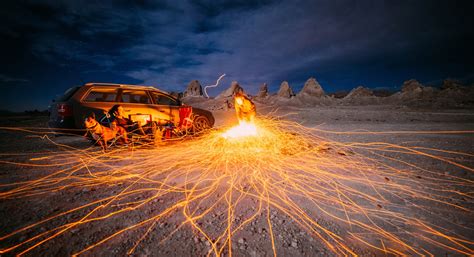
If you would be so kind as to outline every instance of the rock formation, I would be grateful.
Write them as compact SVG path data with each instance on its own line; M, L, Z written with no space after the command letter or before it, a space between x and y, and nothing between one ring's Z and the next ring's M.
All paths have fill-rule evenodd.
M401 91L403 93L421 93L422 91L423 85L416 80L415 79L411 79L409 80L404 82L402 86Z
M436 100L437 94L437 90L431 87L424 87L421 83L414 79L411 79L404 82L401 88L401 92L398 92L388 97L386 103L397 105L415 107L428 107L432 105Z
M261 86L257 95L258 98L266 98L268 95L268 85L265 83L264 82Z
M461 81L450 79L446 79L441 86L441 90L437 94L438 99L437 104L440 105L461 107L464 106L472 106L474 103L474 86L467 86L463 85Z
M341 103L345 104L354 105L371 105L378 104L379 102L379 98L375 96L374 95L373 91L368 88L362 86L358 86L358 87L351 90L349 94L342 99Z
M298 96L302 96L304 95L314 97L321 97L325 95L324 91L321 86L316 80L316 79L312 77L308 79L304 85L303 89L298 93Z
M188 85L188 86L184 93L184 97L188 97L190 96L194 97L199 96L203 96L203 92L202 87L199 82L200 81L194 80L192 80Z
M415 79L411 79L404 82L401 87L401 91L394 94L390 96L388 100L392 102L394 104L411 105L412 103L410 102L416 101L421 98L423 90L423 85L416 80Z
M351 98L357 98L366 97L370 97L374 96L374 95L373 91L367 88L362 86L358 86L358 87L351 90L350 93L344 97L348 99Z
M450 89L453 90L459 90L465 87L464 86L461 81L450 79L446 79L445 81L444 79L442 86L441 84L441 89L444 90Z
M344 105L348 106L389 105L398 106L404 108L440 108L465 107L474 108L474 86L465 86L459 81L447 79L443 83L441 88L435 87L425 86L415 79L411 79L404 82L401 86L401 90L395 93L387 87L373 90L362 86L358 86L350 91L338 92L327 95L315 78L309 78L305 83L301 91L296 96L287 81L282 82L277 94L269 92L268 85L264 83L260 87L258 92L253 99L262 104L266 104L278 106L310 107L317 106L323 106ZM228 89L223 91L214 99L208 99L215 104L215 109L231 109L225 100L232 102L231 98L236 91L244 91L240 85L234 80ZM185 100L209 105L210 103L202 101L200 97L192 97Z
M302 89L296 96L296 101L299 106L317 106L321 105L325 106L332 105L338 103L338 99L326 95L323 89L320 85L315 78L311 77L305 83Z
M233 81L231 84L231 86L227 89L221 92L216 98L216 99L223 98L231 97L235 94L234 93L241 91L239 92L244 92L243 88L239 85L237 81Z
M294 96L293 90L292 89L288 83L287 81L283 81L280 86L280 88L277 94L280 97L286 98L290 98L290 97Z

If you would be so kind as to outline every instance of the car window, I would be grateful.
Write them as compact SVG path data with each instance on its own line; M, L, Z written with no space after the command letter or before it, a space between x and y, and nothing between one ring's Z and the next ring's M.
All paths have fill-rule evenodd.
M95 87L90 90L89 93L84 100L86 102L116 102L117 90L116 88L105 88Z
M121 98L121 102L128 103L151 104L151 101L146 91L142 90L134 90L124 89L122 92Z
M152 94L156 104L160 105L164 105L179 106L178 101L175 99L169 96L159 93L153 92Z
M72 87L65 91L65 93L61 96L57 97L56 100L57 102L61 102L69 100L72 96L73 95L77 92L80 87Z

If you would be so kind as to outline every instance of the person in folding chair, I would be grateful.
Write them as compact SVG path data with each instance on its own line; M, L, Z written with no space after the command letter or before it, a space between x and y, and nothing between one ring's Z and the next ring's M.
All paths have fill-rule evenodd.
M110 122L112 123L110 124L115 124L116 126L120 126L126 129L127 132L135 133L137 134L145 137L151 134L152 135L156 129L156 126L154 122L151 122L142 127L141 123L135 122L134 122L130 119L124 116L124 111L122 106L120 105L115 105L109 110L109 114L111 118Z

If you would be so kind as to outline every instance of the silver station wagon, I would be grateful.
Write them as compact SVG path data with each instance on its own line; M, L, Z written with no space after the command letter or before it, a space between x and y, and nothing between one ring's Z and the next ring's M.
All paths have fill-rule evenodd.
M172 124L177 126L180 122L179 110L185 107L179 100L169 94L154 87L104 83L87 83L85 85L68 89L62 96L54 100L50 107L50 117L48 125L53 131L62 132L84 131L84 118L92 112L98 117L102 117L115 105L119 104L123 107L125 114L133 121L143 123L152 121L159 125ZM193 128L197 131L213 127L215 121L211 112L201 109L193 107L191 118L193 122Z

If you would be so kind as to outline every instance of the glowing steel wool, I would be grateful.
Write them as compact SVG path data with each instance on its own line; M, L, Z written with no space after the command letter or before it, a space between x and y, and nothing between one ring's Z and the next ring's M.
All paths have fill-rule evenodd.
M257 136L258 135L258 131L256 126L254 123L250 123L243 121L238 125L228 130L224 133L223 132L222 137L227 138L225 139L237 138L253 136Z
M380 142L355 142L343 143L331 140L323 136L333 132L304 127L297 123L263 116L252 124L241 124L223 133L215 130L192 140L155 147L135 148L131 151L117 147L107 153L58 144L59 151L25 155L27 162L15 161L22 153L0 155L0 164L49 169L46 174L27 180L0 184L0 200L12 201L24 198L31 202L53 195L68 195L92 188L98 188L68 205L58 204L59 209L40 216L30 215L34 220L0 232L0 254L49 255L43 251L59 240L81 240L83 233L94 232L95 236L71 245L73 255L99 256L104 255L101 249L117 245L124 249L123 254L140 254L142 248L162 248L161 242L181 242L183 246L207 247L205 251L194 255L213 256L232 256L238 249L237 240L239 233L255 228L254 222L259 220L264 229L257 237L261 242L248 242L267 246L274 255L278 255L285 238L278 234L279 224L272 217L272 212L284 216L329 254L340 256L357 256L368 249L378 256L429 255L439 256L446 252L469 256L473 256L472 222L460 223L448 216L469 217L474 210L474 183L469 178L453 175L474 171L470 162L460 162L474 157L472 153ZM473 134L472 131L444 131L438 133L463 134ZM173 224L170 228L158 226L166 222ZM183 239L182 233L193 234ZM413 133L437 133L418 131Z
M256 111L255 104L246 96L241 92L237 92L234 98L234 106L236 111L236 115L239 122L239 125L229 129L221 136L227 139L231 139L247 137L254 137L258 135L258 131L255 123L255 119Z

